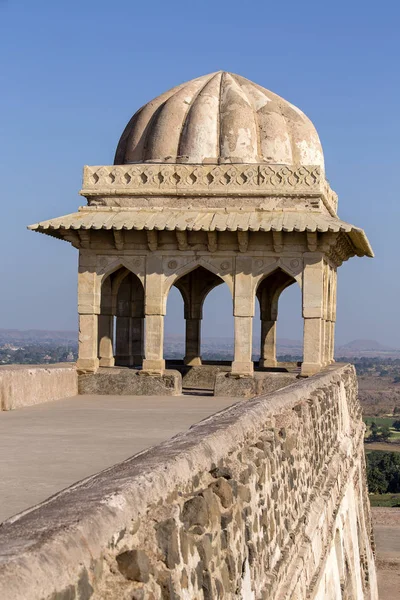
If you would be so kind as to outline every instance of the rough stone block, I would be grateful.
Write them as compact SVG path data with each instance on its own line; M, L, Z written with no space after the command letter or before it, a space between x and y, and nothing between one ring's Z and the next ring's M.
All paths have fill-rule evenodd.
M250 376L239 376L229 373L217 373L215 380L214 396L238 397L249 398L263 394L269 393L283 388L296 382L297 375L294 373L279 373L257 372Z
M171 370L167 370L161 375L155 375L127 368L113 368L109 369L105 368L100 368L98 372L93 374L85 374L79 375L78 384L79 394L122 395L166 395L174 396L182 394L182 377L178 371Z
M0 367L0 410L9 410L43 403L63 398L74 396L78 393L78 379L75 364L67 363L61 363L52 365L16 365Z

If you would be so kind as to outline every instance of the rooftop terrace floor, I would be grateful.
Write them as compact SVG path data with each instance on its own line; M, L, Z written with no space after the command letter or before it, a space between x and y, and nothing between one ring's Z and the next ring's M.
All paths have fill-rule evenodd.
M45 500L50 496L78 481L128 458L137 453L168 439L192 425L240 400L236 398L188 395L175 397L115 396L78 396L7 412L0 412L0 522Z

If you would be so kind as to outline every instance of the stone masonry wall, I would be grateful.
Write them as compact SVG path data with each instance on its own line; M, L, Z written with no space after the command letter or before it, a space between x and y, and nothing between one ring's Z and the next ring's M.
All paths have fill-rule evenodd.
M49 365L16 365L0 367L0 410L10 410L77 395L78 389L77 373L75 364L67 363L60 363Z
M377 599L368 497L366 490L362 424L354 369L348 365L333 367L323 373L271 394L241 402L207 419L169 441L136 456L78 484L19 517L12 518L0 527L0 597L9 600L158 600L271 599Z

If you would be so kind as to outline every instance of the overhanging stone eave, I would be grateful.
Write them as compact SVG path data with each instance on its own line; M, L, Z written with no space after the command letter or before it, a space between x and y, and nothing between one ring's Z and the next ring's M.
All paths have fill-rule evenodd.
M335 235L334 253L340 245L340 261L346 260L354 255L373 257L374 253L364 231L337 218L333 218L318 212L284 211L280 212L268 211L228 211L192 211L166 210L121 209L98 207L82 207L78 212L30 225L28 229L67 241L76 246L84 232L105 230L150 231L195 231L272 232L303 232ZM344 237L348 241L344 244L339 241Z

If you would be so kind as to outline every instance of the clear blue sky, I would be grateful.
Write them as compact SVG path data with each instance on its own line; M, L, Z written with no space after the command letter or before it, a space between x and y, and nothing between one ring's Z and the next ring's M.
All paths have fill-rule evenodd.
M339 0L327 3L218 0L153 2L87 0L0 0L1 157L0 168L2 202L0 328L72 329L76 327L76 282L77 252L67 244L26 230L26 224L75 211L82 200L78 195L83 164L110 164L120 135L128 119L143 103L180 82L220 69L236 72L270 89L297 105L315 122L323 144L328 178L339 195L339 216L366 229L376 254L376 259L352 259L340 268L337 337L339 344L356 338L372 338L392 346L400 347L400 318L399 314L400 268L398 234L400 215L399 187L400 7L394 0L377 3ZM223 291L215 294L212 305L217 316L211 320L209 302L206 311L205 334L229 335ZM299 321L290 314L299 314L298 295L289 291L283 301L281 336L299 339ZM170 303L169 330L174 329L175 315L180 311Z

